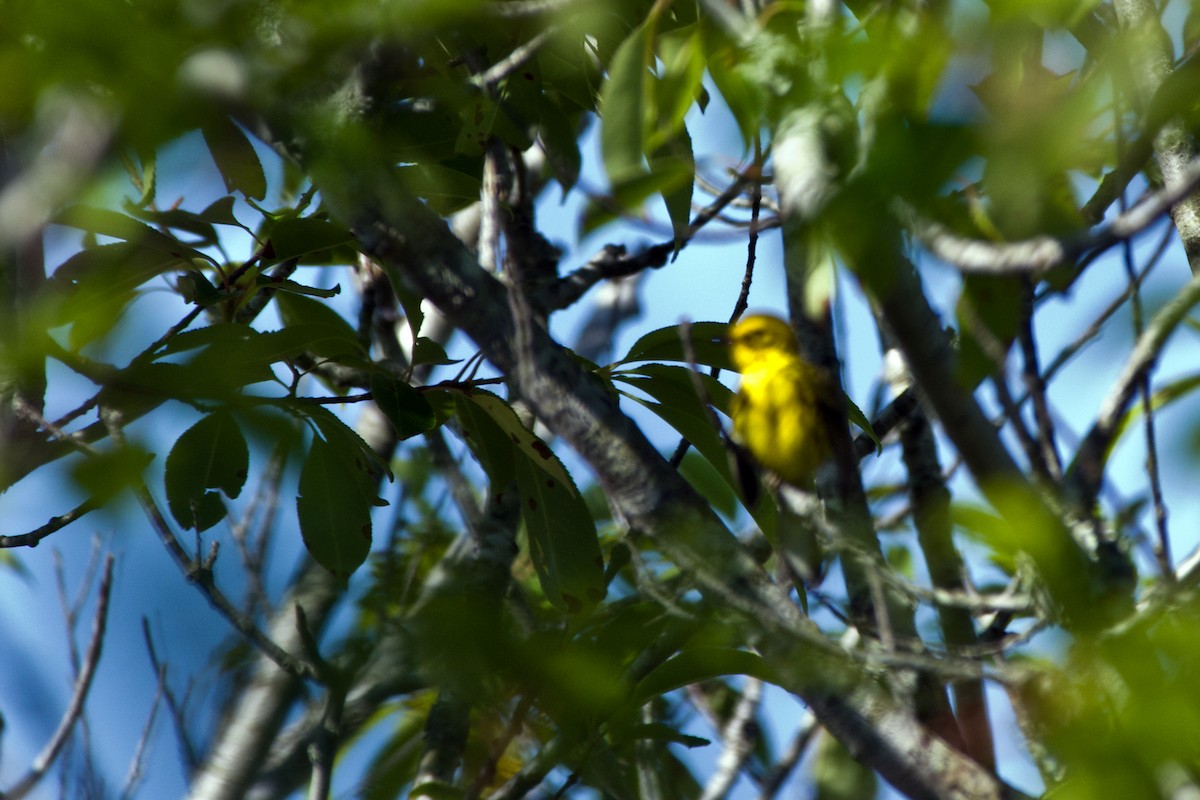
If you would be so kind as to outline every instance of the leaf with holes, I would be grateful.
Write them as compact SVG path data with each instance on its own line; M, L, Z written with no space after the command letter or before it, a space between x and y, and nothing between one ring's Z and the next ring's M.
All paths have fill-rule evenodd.
M246 441L233 415L225 411L217 411L206 416L179 437L167 458L164 481L170 512L181 526L202 531L212 527L225 517L227 510L218 491L232 500L238 496L247 479L249 454Z

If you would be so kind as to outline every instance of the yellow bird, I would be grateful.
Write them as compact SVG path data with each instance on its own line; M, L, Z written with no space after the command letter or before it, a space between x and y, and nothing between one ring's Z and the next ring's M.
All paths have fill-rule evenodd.
M757 314L744 317L731 328L729 337L731 356L742 377L731 411L735 437L761 465L792 485L806 488L817 468L831 453L826 427L829 417L826 411L833 403L831 383L825 373L801 356L796 335L788 322L770 315Z

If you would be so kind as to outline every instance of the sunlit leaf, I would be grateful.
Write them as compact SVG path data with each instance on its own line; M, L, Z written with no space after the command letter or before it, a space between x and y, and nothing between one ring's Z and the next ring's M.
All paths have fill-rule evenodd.
M619 46L609 67L609 75L601 89L600 100L601 132L601 152L606 171L612 183L625 183L645 172L643 131L644 123L644 95L648 81L649 33L646 27L637 27Z

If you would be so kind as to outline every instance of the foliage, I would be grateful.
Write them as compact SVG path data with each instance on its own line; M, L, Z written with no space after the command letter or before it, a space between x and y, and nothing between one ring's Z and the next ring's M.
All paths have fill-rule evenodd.
M0 503L31 503L42 480L58 481L41 526L0 536L5 548L59 541L130 496L181 571L239 637L223 651L223 712L209 731L194 717L198 703L149 649L196 797L328 796L330 779L364 797L516 797L586 788L608 797L721 797L739 780L769 797L796 779L822 797L865 797L882 781L910 797L1178 796L1198 782L1196 558L1177 552L1191 541L1167 529L1171 474L1186 457L1158 445L1185 439L1161 414L1189 407L1197 380L1154 371L1200 296L1200 284L1154 268L1161 262L1200 268L1194 17L1148 2L721 2L717 0L351 0L343 3L152 0L122 5L81 0L70 7L10 1L0 40L0 292ZM675 324L702 287L738 317L751 287L776 280L808 357L840 384L843 369L888 360L869 403L849 395L814 488L794 493L750 469L723 431L732 396L724 320ZM678 288L623 347L629 312L586 291L650 273ZM1070 364L1089 342L1127 326L1133 335L1107 350L1102 403L1085 402ZM709 254L717 227L747 240L746 264L728 265L723 286L698 287L686 272ZM571 352L551 322L587 298L611 352ZM272 547L300 540L308 557L282 593L269 581ZM997 764L996 739L1012 716L1031 760ZM578 225L568 253L545 220L558 193ZM1148 468L1128 481L1115 468L1119 444L1144 442ZM216 201L167 154L183 152L221 178ZM731 126L735 168L718 175L707 149ZM112 574L104 572L92 651L98 659ZM782 721L771 699L793 695L809 717ZM1133 241L1163 220L1166 238L1152 254ZM660 235L654 245L631 249L631 220ZM6 550L0 563L22 570L45 555ZM41 760L7 792L18 798L41 779ZM852 312L858 331L835 337L835 318ZM853 350L871 329L887 353Z

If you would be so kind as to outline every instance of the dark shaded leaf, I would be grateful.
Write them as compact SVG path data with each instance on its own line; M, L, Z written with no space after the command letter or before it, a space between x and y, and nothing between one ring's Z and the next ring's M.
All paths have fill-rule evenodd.
M240 127L224 116L214 116L203 126L202 131L205 142L224 180L227 191L240 191L245 197L261 200L266 196L266 178L260 161L253 145Z
M370 389L376 405L392 425L401 440L432 429L438 423L434 412L428 401L415 388L391 375L382 372L372 374L370 381Z
M633 690L633 702L639 705L657 696L691 684L729 675L747 675L778 684L778 679L774 672L759 655L748 651L717 647L698 647L678 654L656 668L643 678Z
M340 579L345 580L366 560L372 542L371 501L363 492L363 482L354 467L354 457L342 448L327 442L315 436L301 472L297 508L301 532L306 548L316 561Z
M217 411L203 418L179 437L167 458L164 481L169 508L176 521L186 529L207 530L225 517L226 508L216 489L232 500L238 496L247 479L249 455L246 441L233 415L226 411Z

